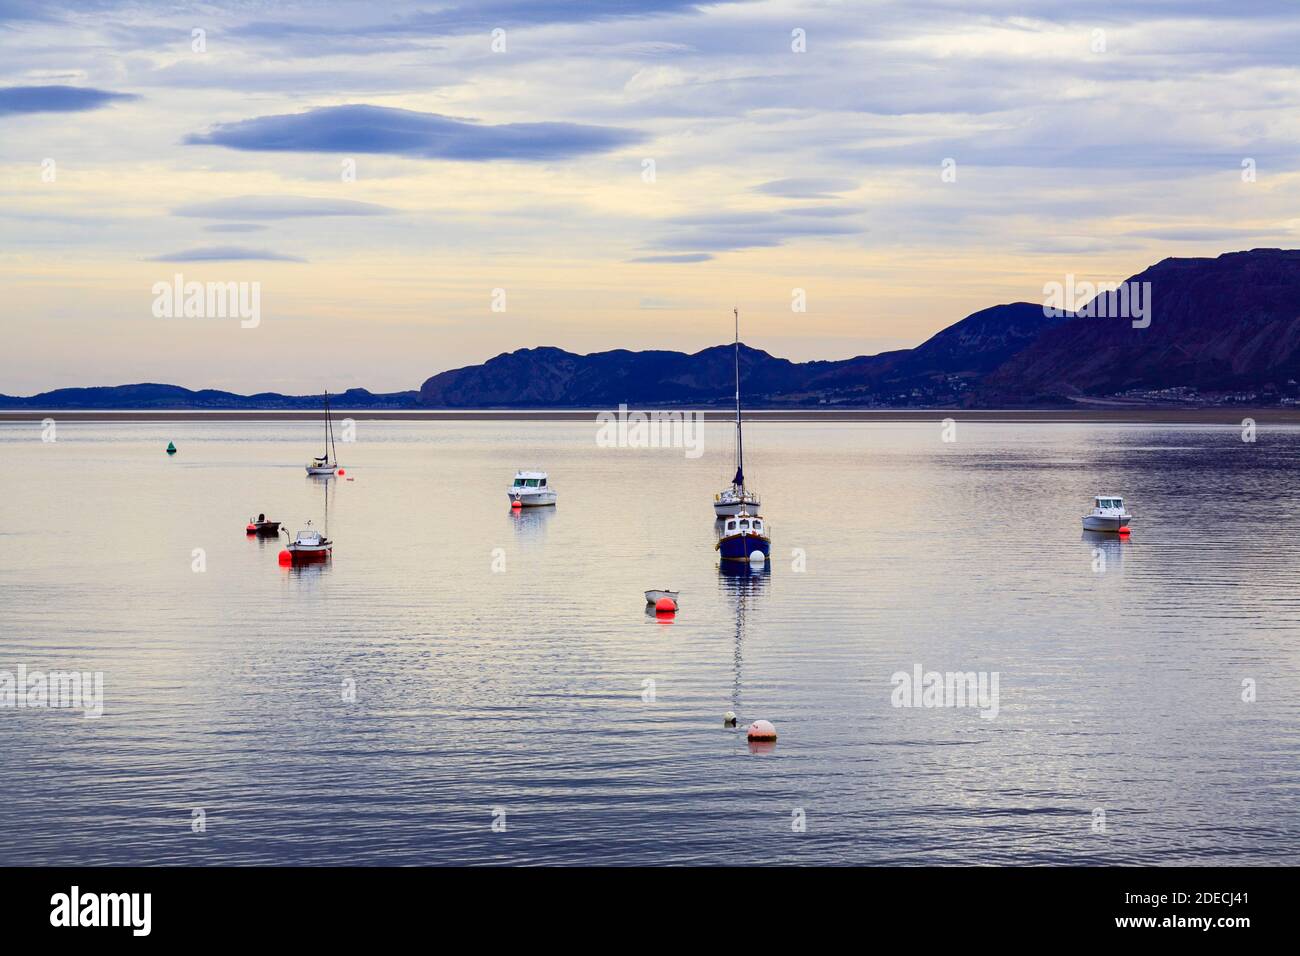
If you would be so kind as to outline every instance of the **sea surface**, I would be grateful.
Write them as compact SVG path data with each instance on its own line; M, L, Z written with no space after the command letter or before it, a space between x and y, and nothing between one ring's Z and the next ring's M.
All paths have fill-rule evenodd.
M594 423L360 422L339 449L344 478L308 479L302 462L320 450L321 426L311 423L58 424L50 442L39 424L0 424L0 672L101 671L104 715L95 720L74 709L0 707L0 864L1298 864L1300 849L1300 429L1262 426L1252 443L1235 426L961 423L948 443L939 423L760 423L746 429L746 470L773 532L772 561L744 575L719 570L711 501L730 472L731 428L707 424L700 458L680 448L601 448ZM902 705L893 674L929 671L998 675L996 707ZM326 566L281 568L278 541L246 537L248 517L262 511L293 529L327 526L336 551ZM1124 495L1134 517L1131 539L1084 534L1079 520L1097 493ZM558 507L512 515L505 493L516 467L549 469ZM669 619L645 612L643 590L681 589L681 611ZM777 725L775 745L748 745L742 728L760 717Z

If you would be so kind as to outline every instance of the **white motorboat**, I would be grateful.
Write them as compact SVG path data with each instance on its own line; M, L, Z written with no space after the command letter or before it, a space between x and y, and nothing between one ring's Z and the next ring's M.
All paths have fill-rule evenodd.
M322 533L311 527L310 520L307 528L298 532L296 536L285 548L292 563L304 563L327 560L332 552L332 541Z
M721 517L735 516L743 512L758 514L762 502L756 492L746 488L743 467L743 441L740 394L739 359L738 309L733 309L735 320L735 385L736 407L736 470L730 486L715 496L713 505L716 516Z
M555 505L557 500L557 493L549 484L549 475L543 471L529 471L521 470L516 473L513 483L508 492L512 507L531 507Z
M679 603L678 598L680 591L651 589L644 592L647 604L656 604L661 600L666 598L670 600L675 604Z
M327 390L324 397L325 405L325 443L323 456L315 457L306 463L306 471L308 475L332 476L336 474L338 465L328 399Z
M1132 516L1126 511L1122 497L1114 495L1100 495L1094 498L1094 507L1091 513L1082 517L1083 528L1089 531L1126 533Z

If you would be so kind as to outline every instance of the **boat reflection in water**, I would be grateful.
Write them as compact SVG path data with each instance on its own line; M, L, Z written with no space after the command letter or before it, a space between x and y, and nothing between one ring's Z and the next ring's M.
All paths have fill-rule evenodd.
M752 565L747 562L724 561L719 562L719 587L724 597L735 606L733 658L734 671L731 710L739 719L735 730L738 740L744 740L744 731L751 718L743 710L743 679L744 643L750 616L757 600L767 588L771 577L770 564ZM770 753L775 750L776 742L746 741L750 754Z
M545 539L546 534L549 523L556 517L557 509L553 507L530 507L526 508L509 508L510 515L509 519L517 536L523 541L539 542Z
M1132 545L1128 535L1119 535L1109 532L1083 530L1081 534L1081 540L1091 552L1093 572L1100 574L1110 570L1122 569L1124 553Z

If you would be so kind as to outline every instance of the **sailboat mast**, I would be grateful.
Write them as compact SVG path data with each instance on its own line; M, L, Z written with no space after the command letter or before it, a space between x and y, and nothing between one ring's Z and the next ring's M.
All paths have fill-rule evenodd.
M326 389L325 394L326 437L326 460L330 462L336 462L336 452L334 449L334 439L332 431L332 417L331 419L328 397L328 392Z
M330 442L331 446L332 463L337 465L337 450L332 425L332 415L330 415L327 406L327 415L329 419Z
M743 494L744 486L743 463L743 438L741 420L741 405L739 381L739 345L738 322L738 308L733 308L733 313L735 317L735 388L736 410L737 446L737 475L739 486Z

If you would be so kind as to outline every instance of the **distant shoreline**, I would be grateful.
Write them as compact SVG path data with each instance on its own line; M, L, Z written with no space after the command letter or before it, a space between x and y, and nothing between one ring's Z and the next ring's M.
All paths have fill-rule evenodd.
M948 418L971 422L1186 424L1240 425L1248 417L1261 424L1300 424L1300 407L1215 407L1203 408L1137 407L1109 408L984 410L976 409L758 409L744 412L746 422L883 422L936 421ZM0 411L0 423L40 422L47 417L63 422L104 423L233 422L304 422L321 420L320 410L125 410L13 409ZM497 410L352 410L335 408L334 417L368 421L455 422L594 422L598 415L611 409ZM707 421L731 421L735 413L722 409L672 409L657 410L680 414L698 412ZM632 411L653 412L650 408Z

